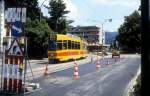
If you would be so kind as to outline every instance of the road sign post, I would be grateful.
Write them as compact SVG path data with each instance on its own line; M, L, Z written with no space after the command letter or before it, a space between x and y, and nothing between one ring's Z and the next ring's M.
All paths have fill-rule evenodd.
M23 80L25 83L25 69L27 68L24 68L26 63L24 65L23 59L24 61L24 50L25 46L21 46L20 42L22 38L25 40L24 31L24 24L26 21L26 8L7 8L7 10L5 12L6 25L8 26L7 29L7 36L9 36L4 39L6 39L4 43L6 45L3 47L8 47L4 49L6 50L5 51L4 62L2 70L3 70L2 74L2 78L3 82L4 82L2 87L4 92L6 93L13 94L17 94L22 93L24 92L23 87Z

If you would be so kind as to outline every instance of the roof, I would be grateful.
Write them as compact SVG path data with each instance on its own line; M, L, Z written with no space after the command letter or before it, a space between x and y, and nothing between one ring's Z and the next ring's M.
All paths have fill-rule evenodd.
M78 32L85 31L99 31L100 28L96 26L76 26L78 27L73 27L69 28L70 33L71 32L74 31Z

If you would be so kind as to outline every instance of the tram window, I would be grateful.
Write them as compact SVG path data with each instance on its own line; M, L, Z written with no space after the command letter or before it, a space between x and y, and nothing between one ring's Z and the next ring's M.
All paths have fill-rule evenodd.
M80 49L80 43L78 41L78 49Z
M76 44L76 49L78 49L78 45L79 46L77 41Z
M75 45L74 49L77 49L77 42L75 42L74 47Z
M73 44L73 49L75 49L75 41Z
M49 50L54 51L56 50L56 42L53 40L49 40Z
M68 44L68 49L71 49L71 41L69 39Z
M74 48L74 41L71 42L72 48L73 50Z
M80 48L80 42L79 44L79 50Z
M79 44L80 43L76 42L76 49L79 49Z
M57 42L57 50L62 50L62 41L60 40L58 41Z
M75 42L75 49L77 49L77 42Z
M63 50L66 49L67 49L67 40L64 40L63 43Z
M81 43L79 43L79 47L81 50Z

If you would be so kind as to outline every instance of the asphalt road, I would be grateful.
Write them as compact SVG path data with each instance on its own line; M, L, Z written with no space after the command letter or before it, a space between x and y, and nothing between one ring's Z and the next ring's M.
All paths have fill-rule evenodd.
M103 66L97 72L95 62L93 63L81 65L79 67L79 74L80 78L77 80L73 80L73 68L68 69L63 71L60 71L55 73L49 74L49 78L48 79L44 79L43 77L37 79L31 82L39 82L42 89L29 94L26 94L26 96L122 96L128 84L134 76L136 73L141 63L140 56L138 55L125 55L121 57L122 58L120 62L115 62L115 60L110 58L110 56L109 56L102 60L100 60L100 64ZM108 61L109 59L109 63L108 65Z

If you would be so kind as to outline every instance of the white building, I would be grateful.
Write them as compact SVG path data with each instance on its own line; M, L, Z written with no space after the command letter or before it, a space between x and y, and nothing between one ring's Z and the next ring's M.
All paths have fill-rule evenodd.
M102 28L102 30L99 30L99 44L101 44L105 45L105 32Z
M4 7L5 9L4 4L4 0L0 0L0 49L2 52L2 47L3 37L6 36L5 24L5 20L4 13L5 15Z

